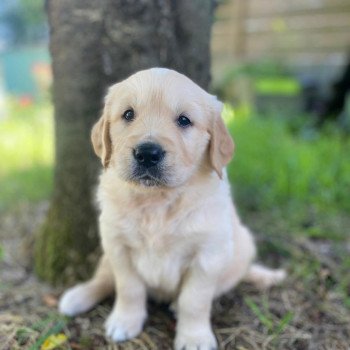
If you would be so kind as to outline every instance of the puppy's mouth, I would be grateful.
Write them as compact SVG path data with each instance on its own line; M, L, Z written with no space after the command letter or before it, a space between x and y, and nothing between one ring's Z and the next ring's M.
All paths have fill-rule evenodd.
M167 182L165 177L163 173L164 172L159 169L140 169L137 167L132 173L130 180L133 182L147 187L166 186Z

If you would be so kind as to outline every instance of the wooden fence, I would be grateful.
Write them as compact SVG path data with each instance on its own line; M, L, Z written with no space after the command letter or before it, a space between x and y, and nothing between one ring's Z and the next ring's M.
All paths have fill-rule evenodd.
M212 46L214 76L222 74L227 68L240 62L254 61L266 59L282 62L296 70L323 71L338 71L345 63L350 51L350 0L227 0L221 2L216 11L216 20L213 27Z

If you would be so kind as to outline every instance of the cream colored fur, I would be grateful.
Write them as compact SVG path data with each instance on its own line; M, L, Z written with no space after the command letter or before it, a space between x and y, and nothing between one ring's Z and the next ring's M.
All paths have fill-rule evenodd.
M61 313L72 316L87 311L107 296L116 291L116 302L106 324L106 335L115 341L124 341L138 335L141 331L146 317L146 301L147 295L159 300L171 301L176 305L177 325L174 349L203 350L215 349L217 344L210 322L210 312L213 299L233 288L240 281L244 279L264 288L283 280L285 273L281 270L275 271L253 263L256 252L255 244L251 233L240 221L231 198L225 167L232 155L233 143L221 118L221 103L184 76L171 70L156 68L137 73L126 80L112 87L108 94L103 115L94 128L92 135L94 147L104 166L97 195L101 213L99 221L102 246L104 253L94 277L89 281L67 290L60 300L59 309ZM146 141L158 142L166 151L165 164L167 171L167 182L162 186L149 187L128 181L128 176L133 161L131 150L139 143ZM183 131L176 123L176 118L184 112L194 124ZM132 107L135 111L135 120L127 124L121 117L124 111Z

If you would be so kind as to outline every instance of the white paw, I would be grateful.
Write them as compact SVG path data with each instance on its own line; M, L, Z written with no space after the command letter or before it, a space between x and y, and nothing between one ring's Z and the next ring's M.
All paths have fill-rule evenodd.
M131 314L123 314L116 311L112 311L107 320L105 324L106 336L110 338L115 342L121 342L136 337L142 330L143 324L145 319L145 315L141 313L133 315Z
M175 347L174 345L175 350L215 350L218 348L216 339L212 331L208 329L208 331L199 333L195 332L178 332L175 339Z
M91 309L96 303L94 296L91 289L87 283L83 283L69 289L61 296L58 307L60 313L69 316L74 316L85 312Z

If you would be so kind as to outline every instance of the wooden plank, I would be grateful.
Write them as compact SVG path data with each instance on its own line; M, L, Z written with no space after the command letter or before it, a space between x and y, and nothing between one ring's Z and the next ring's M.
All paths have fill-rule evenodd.
M350 0L230 0L223 5L219 6L220 19L214 23L212 41L211 45L214 64L218 65L231 60L237 62L236 58L249 60L253 59L270 58L280 60L287 65L311 66L315 64L322 65L344 65L350 46ZM246 12L242 14L237 9L238 2L244 2L247 6ZM244 36L243 45L237 45L237 41L242 34ZM235 19L240 16L240 22Z
M245 29L245 20L247 16L248 12L248 2L246 1L242 2L240 1L236 2L233 8L234 12L233 17L234 15L232 28L233 30L233 44L234 42L233 52L236 57L240 57L245 54L247 36Z
M212 34L213 36L226 35L231 33L232 31L232 23L227 21L219 21L215 23L212 28Z
M245 24L246 33L267 32L274 32L279 31L279 32L300 30L304 31L309 30L326 30L340 28L344 28L347 32L350 39L350 7L349 12L341 13L333 13L325 14L323 13L294 15L282 17L270 18L246 19ZM225 24L221 29L225 30Z
M217 36L212 38L211 43L212 50L217 51L226 51L232 53L233 49L233 38L231 34L229 32L228 34Z
M214 23L212 31L213 42L212 46L214 50L225 50L230 55L242 55L244 51L246 31L245 30L245 19L247 16L246 9L247 11L247 2L231 1L227 1L217 9L215 16L216 20Z
M342 51L333 51L331 52L310 52L294 53L285 55L280 53L272 53L270 57L274 57L275 59L280 60L287 66L310 66L310 70L316 66L335 67L341 67L345 65L347 61L347 56L346 52Z
M333 9L338 9L349 10L350 6L349 0L282 0L235 0L238 1L248 1L248 12L250 17L273 16L280 15L288 13L305 13L307 12L312 13L315 11L325 11L327 12Z
M284 33L276 33L272 35L264 33L257 33L247 36L246 48L248 53L255 52L265 52L281 50L286 52L314 50L327 50L325 49L333 50L348 50L350 43L350 37L348 32L340 31L335 32L313 33L305 33L301 32L295 33L288 32Z
M231 19L235 12L236 1L228 0L218 6L217 7L215 11L214 17L216 20L229 19L227 18Z

